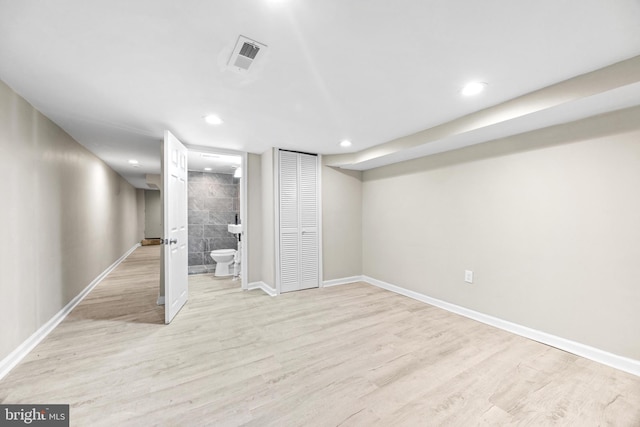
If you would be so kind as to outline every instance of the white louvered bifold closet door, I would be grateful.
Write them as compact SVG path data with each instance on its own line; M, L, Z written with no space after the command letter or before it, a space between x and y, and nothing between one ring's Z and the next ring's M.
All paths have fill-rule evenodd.
M280 227L280 280L281 292L286 292L311 288L319 287L319 257L318 170L317 156L285 151L279 151Z
M299 179L299 192L301 227L301 244L300 261L301 289L305 289L319 286L319 276L318 219L317 168L317 156L299 154L299 168L300 172Z
M280 202L279 210L280 224L280 278L281 292L298 290L299 280L300 249L299 238L299 229L298 176L298 158L297 153L279 151L279 180Z

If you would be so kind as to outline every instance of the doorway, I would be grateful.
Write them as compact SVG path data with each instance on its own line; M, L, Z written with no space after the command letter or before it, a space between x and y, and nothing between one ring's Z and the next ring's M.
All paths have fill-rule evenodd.
M189 210L189 166L197 173L202 172L227 173L228 177L225 184L232 186L236 178L238 187L235 191L229 188L208 188L209 192L191 199L206 198L215 191L228 191L229 199L233 199L224 206L212 210L226 213L225 220L231 217L228 213L233 212L233 222L227 223L227 232L236 238L235 249L228 248L233 255L232 274L240 287L246 290L248 286L247 251L241 249L247 234L240 228L246 223L247 201L247 180L243 173L247 168L247 153L243 153L202 147L189 147L182 144L169 131L165 131L162 153L161 179L162 185L161 195L162 203L163 242L164 246L161 258L161 272L158 305L165 305L165 323L169 324L188 299L188 290L189 252L201 252L200 261L203 266L207 264L204 251L217 242L204 241L204 222L202 226L202 235L200 241L195 237L189 237L189 211L203 210L206 202L193 202ZM218 227L219 236L223 239L229 236L222 234L222 227ZM217 243L232 243L229 239ZM213 169L222 167L227 166L227 170ZM184 233L179 236L173 236L176 232ZM235 224L237 211L239 224ZM204 219L205 213L198 214ZM217 259L212 257L212 265ZM214 275L217 269L213 266ZM228 270L225 278L229 277Z
M199 147L189 147L188 162L188 275L208 274L215 278L224 278L236 280L243 289L247 288L246 248L244 224L246 208L246 180L243 176L246 169L246 154ZM212 252L231 254L227 256L212 256Z

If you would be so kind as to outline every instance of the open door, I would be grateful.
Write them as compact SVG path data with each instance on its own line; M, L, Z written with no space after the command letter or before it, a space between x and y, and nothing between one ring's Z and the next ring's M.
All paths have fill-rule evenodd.
M184 305L188 298L188 236L187 225L188 221L187 212L187 181L188 177L187 162L187 150L179 140L167 130L164 134L163 163L163 205L164 245L165 313L165 323L169 324Z

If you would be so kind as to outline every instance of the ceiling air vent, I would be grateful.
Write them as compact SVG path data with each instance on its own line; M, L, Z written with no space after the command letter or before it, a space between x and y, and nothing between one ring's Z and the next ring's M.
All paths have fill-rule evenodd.
M244 73L248 72L253 63L263 54L267 46L254 40L248 38L241 35L238 40L228 63L228 66L233 70L237 72Z

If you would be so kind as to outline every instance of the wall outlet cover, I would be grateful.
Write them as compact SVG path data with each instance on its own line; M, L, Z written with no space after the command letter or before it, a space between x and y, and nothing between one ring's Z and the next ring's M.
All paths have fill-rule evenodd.
M469 270L465 270L465 272L464 281L468 283L473 283L473 271Z

